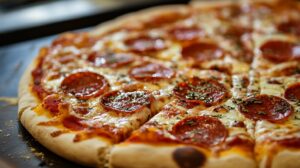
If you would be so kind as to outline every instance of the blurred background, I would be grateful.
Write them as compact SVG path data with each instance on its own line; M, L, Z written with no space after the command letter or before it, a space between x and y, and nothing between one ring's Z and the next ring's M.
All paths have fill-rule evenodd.
M125 13L148 7L162 4L181 3L185 3L189 0L0 0L0 45L4 45L16 42L53 34L71 30L92 26L104 21L108 20Z

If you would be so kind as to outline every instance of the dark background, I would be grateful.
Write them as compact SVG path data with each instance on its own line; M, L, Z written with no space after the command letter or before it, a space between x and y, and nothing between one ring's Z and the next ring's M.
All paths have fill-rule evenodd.
M114 18L122 14L152 6L163 4L187 3L188 0L96 0L76 0L72 1L42 0L0 0L0 168L46 167L65 168L70 167L74 168L81 167L62 158L49 151L34 140L24 128L20 124L17 118L17 91L19 79L28 65L36 55L40 47L47 45L61 32L74 30L79 31L83 29L87 30L91 27L100 23ZM13 102L8 103L2 98L10 98ZM68 11L68 7L79 10ZM55 6L59 8L62 12L56 11ZM80 1L84 1L84 4L80 4ZM61 9L62 5L67 7ZM90 6L87 1L90 1Z

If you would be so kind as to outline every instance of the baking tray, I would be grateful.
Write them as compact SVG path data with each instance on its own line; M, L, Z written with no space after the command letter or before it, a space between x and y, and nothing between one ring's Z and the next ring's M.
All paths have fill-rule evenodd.
M37 54L40 48L43 46L49 45L51 42L57 35L54 35L46 37L40 38L33 40L7 45L0 47L0 168L21 168L26 167L65 168L71 167L76 168L83 167L64 159L51 152L37 142L32 137L19 122L17 118L17 92L19 80L26 68ZM55 31L65 31L65 27L60 28L55 26ZM119 10L114 16L121 13ZM107 20L108 17L105 17L103 21ZM96 20L92 20L93 24ZM51 25L48 29L52 29ZM178 3L178 0L173 2ZM23 41L26 37L22 38ZM47 31L51 33L51 30Z

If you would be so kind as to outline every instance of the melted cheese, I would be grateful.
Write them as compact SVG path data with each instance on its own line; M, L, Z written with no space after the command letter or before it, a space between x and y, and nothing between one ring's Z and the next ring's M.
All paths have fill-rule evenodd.
M297 117L300 117L300 113L298 111L299 107L298 103L289 102L293 107L294 108L294 112L289 118L287 121L281 124L272 123L267 121L261 120L262 121L257 121L256 126L256 135L257 141L263 141L271 139L275 140L288 138L289 137L299 137L300 133L300 119ZM294 77L288 77L272 78L272 79L280 82L282 84L270 84L268 81L271 79L267 77L262 77L260 81L261 89L261 94L265 94L283 97L285 90L289 85L300 82L300 79L298 79Z

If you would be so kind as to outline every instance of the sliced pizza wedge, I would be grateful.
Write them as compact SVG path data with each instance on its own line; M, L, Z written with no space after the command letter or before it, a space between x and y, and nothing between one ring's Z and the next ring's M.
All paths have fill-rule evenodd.
M300 48L299 43L299 39L295 36L285 34L269 35L265 35L257 34L254 36L255 46L255 56L251 66L255 70L259 71L262 76L286 76L295 75L299 73L299 55L300 57L299 48Z
M246 79L244 75L235 76L234 83L234 89L230 89L231 82L227 80L217 80L207 74L206 76L197 77L193 77L184 82L180 83L172 90L176 98L164 107L161 111L138 130L134 132L126 141L113 147L110 157L110 162L113 167L232 167L238 164L243 165L243 167L255 167L256 163L254 157L254 145L253 132L248 132L248 129L252 130L243 121L243 117L237 110L237 106L234 102L233 96L239 97L245 95L245 81ZM127 156L126 160L122 159Z
M174 67L172 63L156 60L146 57L142 57L133 53L129 53L120 51L104 50L97 47L93 48L90 46L97 46L102 40L84 33L74 34L68 33L57 38L52 45L41 50L35 64L31 66L22 79L20 83L20 101L25 103L21 103L19 113L21 122L32 134L37 140L59 155L83 164L92 166L101 165L103 166L107 164L107 155L112 145L126 139L132 131L138 128L158 112L163 105L171 101L170 88L180 80L180 75ZM28 100L32 104L25 104Z
M299 126L299 97L300 80L296 77L257 77L257 81L256 85L257 90L256 94L244 99L239 105L239 111L254 125L255 129L254 135L255 139L255 152L256 158L260 167L285 168L289 167L290 168L299 166L299 159L300 154L299 149L299 137L300 133Z

